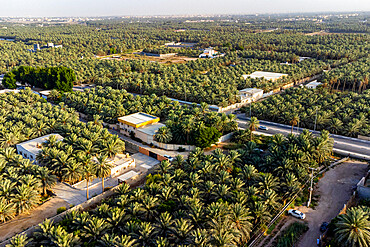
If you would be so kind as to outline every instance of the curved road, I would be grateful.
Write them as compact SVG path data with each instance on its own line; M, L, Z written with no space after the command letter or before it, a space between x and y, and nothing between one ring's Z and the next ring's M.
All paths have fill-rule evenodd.
M356 138L344 137L346 136L330 135L334 140L334 151L343 155L347 155L351 154L352 157L356 158L360 158L370 160L370 141L361 140ZM272 135L280 133L281 134L287 135L291 133L291 126L282 124L259 120L261 125L268 127L268 130L259 130L257 131L263 134ZM237 116L238 120L237 120L240 128L245 128L247 123L250 120L243 114L238 114ZM293 133L300 133L304 130L301 128L294 127ZM309 131L315 134L319 134L319 131Z

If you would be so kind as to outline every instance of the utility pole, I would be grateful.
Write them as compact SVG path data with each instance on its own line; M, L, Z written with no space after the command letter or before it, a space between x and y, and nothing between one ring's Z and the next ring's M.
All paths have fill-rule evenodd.
M186 92L186 83L184 87L185 87L184 94L185 92L185 101L187 101Z
M313 187L313 171L318 169L309 167L310 170L311 168L311 179L309 193L310 191L309 195L309 199L307 203L307 207L309 207L311 202Z
M250 119L251 117L251 110L252 100L250 103Z
M318 108L316 105L316 114L314 127L314 131L316 131L317 117L317 108Z

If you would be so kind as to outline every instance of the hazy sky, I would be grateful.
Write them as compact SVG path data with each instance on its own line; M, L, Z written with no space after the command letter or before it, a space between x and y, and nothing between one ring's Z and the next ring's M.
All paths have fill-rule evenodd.
M139 15L170 15L193 14L239 14L262 13L278 13L301 12L344 11L370 11L370 0L0 0L0 16L88 16Z

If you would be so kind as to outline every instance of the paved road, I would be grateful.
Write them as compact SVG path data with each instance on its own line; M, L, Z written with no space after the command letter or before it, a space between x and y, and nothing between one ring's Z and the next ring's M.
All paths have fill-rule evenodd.
M315 192L320 195L319 204L315 209L304 207L297 208L306 214L306 218L305 221L308 222L309 229L303 236L299 242L298 247L309 247L316 246L316 241L322 233L319 231L322 222L330 222L335 217L336 217L345 204L350 198L352 194L352 187L356 185L361 178L365 176L369 166L365 163L357 162L346 162L330 170L325 173L323 178L320 179L318 183L318 188Z
M344 136L331 136L334 140L334 147L335 151L338 150L343 150L342 154L346 155L350 152L359 154L362 157L367 157L370 161L370 141L366 141L353 138L349 138ZM286 135L291 134L291 126L260 120L259 120L261 125L268 127L268 131L260 130L257 131L266 134L276 134L280 133ZM248 120L250 120L243 114L237 114L238 119L239 127L245 128ZM293 133L302 133L303 129L295 127ZM310 131L316 134L319 134L319 132Z

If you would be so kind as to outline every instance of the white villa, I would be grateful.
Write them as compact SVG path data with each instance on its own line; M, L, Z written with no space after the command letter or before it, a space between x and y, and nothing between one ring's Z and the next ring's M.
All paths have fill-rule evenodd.
M37 165L36 158L37 154L41 152L42 148L42 144L46 142L49 138L51 136L55 136L57 137L57 141L62 141L63 139L62 135L56 134L50 134L41 137L24 142L20 143L16 145L17 153L21 155L25 158L35 162Z
M129 154L116 154L115 157L111 158L108 158L107 161L112 166L111 170L111 174L110 174L112 177L119 176L119 175L124 173L126 169L131 168L136 166L135 161L134 159L129 156ZM96 162L99 162L95 156L92 160Z
M239 92L242 104L243 103L248 103L253 102L263 97L263 92L265 92L261 89L253 88L246 88L239 91Z

